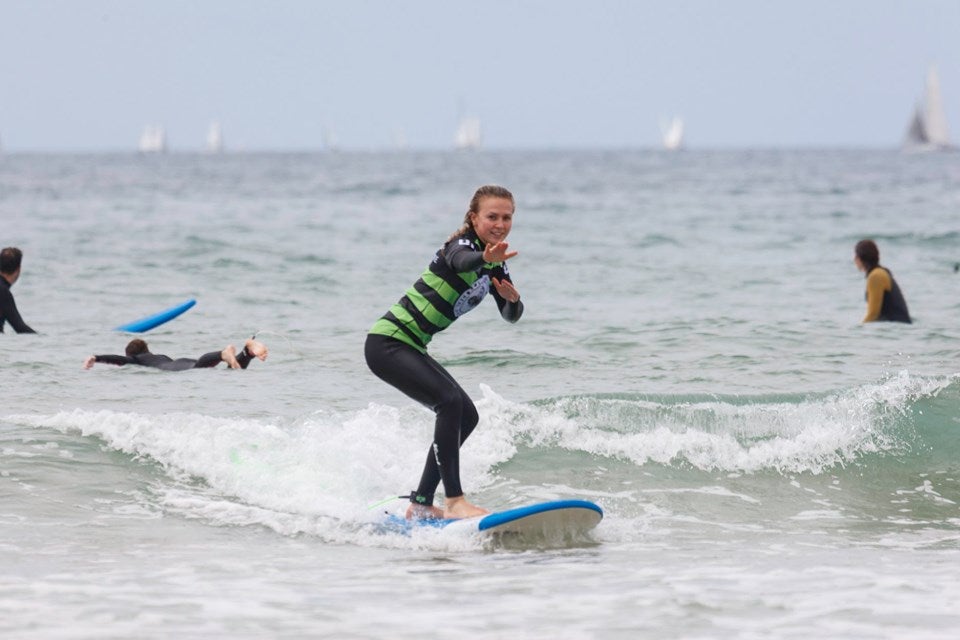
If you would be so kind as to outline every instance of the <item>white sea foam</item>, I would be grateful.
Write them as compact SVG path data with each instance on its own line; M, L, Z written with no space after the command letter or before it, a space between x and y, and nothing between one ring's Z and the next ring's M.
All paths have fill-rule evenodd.
M74 410L49 416L9 416L15 422L104 440L111 448L160 465L170 480L152 489L165 510L220 525L264 526L286 535L306 533L334 541L416 548L473 549L482 543L477 537L442 535L426 530L400 537L368 526L379 521L384 511L403 507L401 502L370 510L367 506L410 486L418 477L432 429L432 413L413 408L402 410L375 405L351 415L320 412L290 424L179 413L146 415L107 411ZM464 481L480 485L489 481L488 469L476 461L464 463Z
M890 418L903 415L912 400L933 395L951 383L949 379L927 379L902 372L884 382L862 386L830 396L790 402L763 402L685 401L669 404L654 401L593 398L561 399L545 407L511 405L495 394L489 387L483 386L484 399L501 414L510 416L513 439L526 438L534 445L548 444L595 455L625 459L641 465L651 461L662 464L687 463L699 469L749 473L771 468L783 472L822 472L837 465L842 466L866 454L885 452L895 454L905 448L904 434L893 431Z
M433 413L411 406L401 409L371 403L366 409L351 413L319 411L291 422L206 416L192 413L138 414L110 411L69 410L50 416L12 416L16 422L101 438L113 449L158 463L176 484L162 492L167 506L218 522L267 525L283 533L321 530L338 538L336 522L361 523L373 520L384 508L368 511L367 506L404 492L418 478L432 430ZM871 453L896 452L902 443L884 427L886 414L902 412L910 399L935 393L944 382L913 377L903 373L881 384L864 386L836 395L790 403L687 402L667 404L644 400L572 399L539 406L510 402L483 384L479 404L481 423L462 451L463 484L478 490L502 480L496 468L516 455L519 445L557 448L644 464L689 464L698 469L748 473L766 470L819 473ZM915 490L945 502L927 483ZM36 455L22 451L8 451L8 455ZM533 493L526 499L550 497Z

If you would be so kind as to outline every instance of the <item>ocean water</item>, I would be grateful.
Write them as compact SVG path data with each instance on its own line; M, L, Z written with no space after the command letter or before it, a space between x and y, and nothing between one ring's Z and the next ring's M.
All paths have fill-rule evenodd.
M0 244L24 249L23 275L13 289L21 312L40 335L0 334L0 636L15 638L955 638L960 625L960 174L960 154L908 155L879 150L554 152L0 156ZM477 401L481 423L462 451L463 486L476 504L498 509L546 499L584 498L602 505L606 517L587 539L501 541L427 531L404 537L376 526L383 511L400 512L403 501L382 501L415 488L434 416L370 374L361 356L366 330L417 276L460 221L476 186L503 183L517 196L510 268L527 309L519 324L506 324L489 300L436 338L430 348ZM196 308L144 336L155 352L194 357L257 333L272 351L241 373L222 369L176 373L80 363L91 353L120 353L129 338L112 327L194 296ZM872 236L905 293L915 324L862 324L864 280L852 263L853 245Z

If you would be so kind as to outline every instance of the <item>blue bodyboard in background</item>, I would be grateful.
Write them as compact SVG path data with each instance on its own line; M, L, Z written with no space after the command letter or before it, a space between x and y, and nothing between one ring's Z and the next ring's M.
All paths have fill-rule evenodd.
M115 330L120 331L139 333L147 331L173 319L185 312L196 304L196 299L189 299L189 300L165 310L137 320L122 325L115 328Z

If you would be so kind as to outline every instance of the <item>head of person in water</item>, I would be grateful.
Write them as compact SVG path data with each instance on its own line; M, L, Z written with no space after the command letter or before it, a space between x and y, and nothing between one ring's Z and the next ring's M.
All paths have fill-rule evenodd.
M494 244L505 240L511 229L515 203L512 193L505 188L497 185L485 185L477 189L473 196L461 226L449 239L461 236L472 230L476 233L480 240L486 244Z
M866 239L859 241L855 247L855 263L860 270L868 273L879 265L879 251L877 246L873 240Z
M150 353L147 344L144 340L138 338L130 341L125 349L126 356L131 357L145 353Z
M15 283L20 274L22 258L22 251L15 247L5 247L0 252L0 272L10 285Z

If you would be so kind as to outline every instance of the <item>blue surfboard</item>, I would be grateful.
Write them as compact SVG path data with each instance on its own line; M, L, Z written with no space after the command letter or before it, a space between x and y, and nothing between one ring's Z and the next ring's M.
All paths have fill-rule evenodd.
M492 513L474 518L458 519L429 519L407 520L401 516L388 515L385 524L389 530L408 534L418 529L427 528L477 532L488 534L531 534L575 536L584 534L594 528L603 519L603 511L597 504L583 500L558 500L539 503Z
M139 333L147 331L173 319L185 312L196 304L196 299L189 299L189 300L165 310L122 325L115 328L115 330L120 331Z

